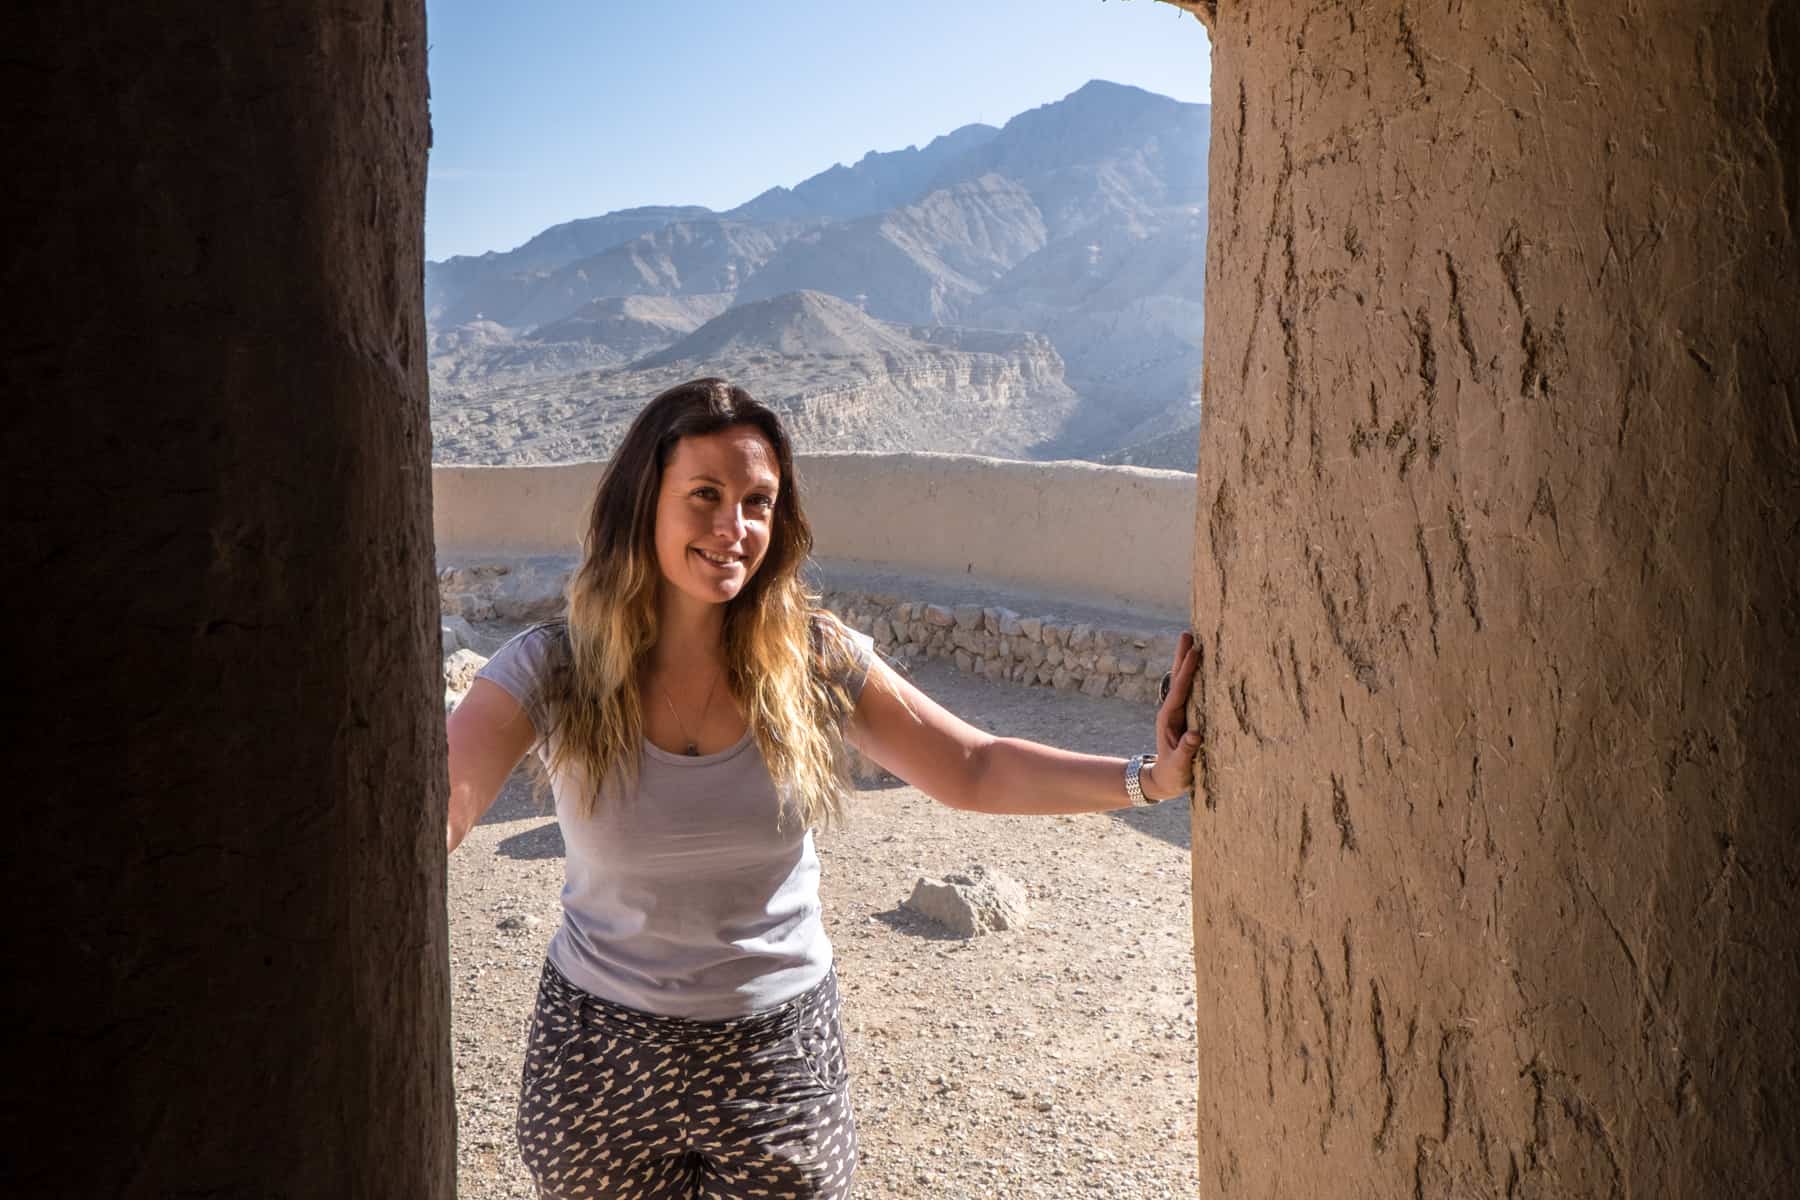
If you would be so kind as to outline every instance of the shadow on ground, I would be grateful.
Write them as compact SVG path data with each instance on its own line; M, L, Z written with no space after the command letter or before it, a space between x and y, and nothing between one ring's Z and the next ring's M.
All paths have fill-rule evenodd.
M477 824L482 826L523 822L542 817L542 823L504 838L496 847L496 854L518 860L559 858L565 855L565 845L555 817L548 792L537 789L532 774L522 766L508 780L495 802Z
M520 860L559 858L565 856L565 845L559 825L554 819L545 824L503 839L495 849L498 855Z
M536 789L533 777L525 766L520 766L509 778L494 803L476 824L489 825L529 819L533 817L555 815L550 795L546 787L540 794Z
M969 940L963 935L955 933L913 911L900 905L887 910L871 914L873 918L896 932L926 941L941 942L960 942Z
M1185 850L1191 849L1191 807L1188 798L1179 798L1151 806L1116 810L1111 814L1113 818L1135 830Z

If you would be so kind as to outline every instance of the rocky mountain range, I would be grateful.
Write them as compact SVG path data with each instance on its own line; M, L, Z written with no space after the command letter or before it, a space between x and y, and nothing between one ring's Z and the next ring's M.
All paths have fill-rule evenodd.
M969 124L920 148L869 155L721 213L693 207L638 208L556 225L512 251L428 263L426 279L436 453L441 461L543 461L603 454L660 380L723 374L795 413L806 449L957 449L1036 457L1109 457L1192 470L1195 447L1184 431L1197 427L1209 108L1097 81L1062 100L1017 116L1000 128Z
M804 290L736 305L665 348L621 366L504 376L496 371L475 393L439 383L433 397L434 451L440 461L468 463L537 463L603 457L612 451L647 398L676 383L703 375L724 375L781 412L798 446L807 452L865 449L960 451L1029 458L1045 440L1045 429L1064 425L1078 400L1063 378L1063 363L1045 337L1035 333L905 325L874 319L848 300Z

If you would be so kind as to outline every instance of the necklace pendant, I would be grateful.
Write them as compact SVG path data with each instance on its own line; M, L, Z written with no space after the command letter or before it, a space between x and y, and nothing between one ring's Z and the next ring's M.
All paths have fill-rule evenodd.
M698 757L699 753L696 743L689 742L685 750L685 755L693 757Z

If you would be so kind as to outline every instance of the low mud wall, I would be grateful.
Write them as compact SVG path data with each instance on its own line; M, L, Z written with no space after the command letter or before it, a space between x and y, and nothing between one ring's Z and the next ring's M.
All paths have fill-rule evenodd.
M960 455L843 453L806 456L797 463L803 498L820 558L869 566L910 577L968 581L1178 618L1187 611L1194 523L1194 477L1185 473L1074 462L1029 463ZM433 467L434 523L439 564L573 554L603 462L528 467Z

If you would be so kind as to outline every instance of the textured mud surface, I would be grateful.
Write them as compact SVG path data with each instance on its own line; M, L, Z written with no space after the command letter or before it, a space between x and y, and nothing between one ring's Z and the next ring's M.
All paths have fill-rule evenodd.
M837 953L862 1154L857 1199L1096 1196L1156 1199L1194 1196L1194 961L1189 940L1188 806L1180 802L1125 814L1054 818L995 818L955 812L899 785L864 789L853 801L851 826L821 838L826 922ZM449 863L460 1196L472 1200L533 1195L511 1133L524 1037L545 946L558 918L562 863L560 835L520 775ZM993 683L928 661L914 668L917 683L951 710L988 729L1096 752L1126 753L1148 738L1153 710L1142 705ZM960 940L900 908L919 875L941 876L980 862L1025 882L1031 910L1026 928Z
M0 326L9 486L5 539L35 597L18 612L6 721L10 745L28 746L22 792L43 795L10 840L9 883L35 899L14 912L10 1017L9 1076L17 1096L0 1125L8 1151L0 1192L23 1196L445 1196L453 1167L441 855L444 760L435 633L421 255L428 116L423 0L219 6L185 1L104 10L52 0L15 15L0 84L0 137L12 158L4 201L6 319Z
M1776 7L1262 3L1216 5L1206 381L1194 608L1208 650L1201 705L1209 762L1194 865L1196 938L1221 958L1200 980L1199 1003L1220 1025L1199 1047L1201 1180L1211 1195L1451 1196L1787 1195L1800 1165L1793 932L1798 907L1794 673L1800 666L1796 294L1796 19Z

